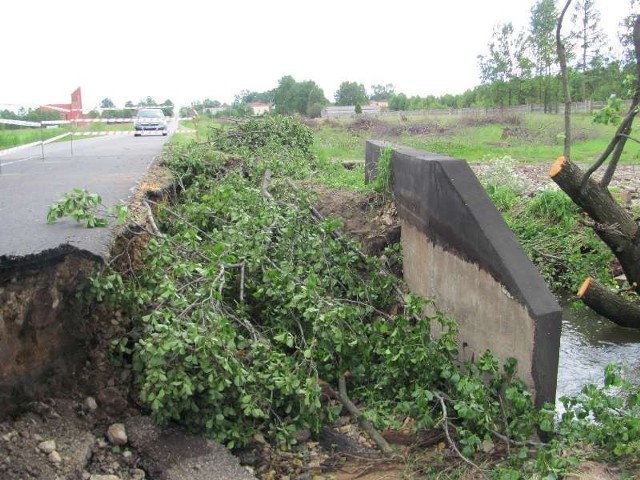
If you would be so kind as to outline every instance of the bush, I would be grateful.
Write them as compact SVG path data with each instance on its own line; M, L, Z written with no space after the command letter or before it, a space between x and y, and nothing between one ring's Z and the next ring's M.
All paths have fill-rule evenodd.
M614 259L613 254L591 229L586 228L580 223L581 211L565 193L559 190L545 190L534 192L532 197L524 194L532 192L526 181L514 177L511 173L512 159L505 157L495 160L495 166L481 176L481 180L488 194L523 247L529 257L538 268L551 289L560 293L575 292L586 277L590 275L605 283L612 283L610 266Z
M140 398L160 422L179 421L232 447L245 444L257 431L279 445L291 445L296 431L307 427L314 431L333 421L341 408L320 405L320 381L335 385L348 371L351 400L365 402L367 414L379 427L398 426L403 418L411 416L419 428L432 428L441 419L440 399L447 402L458 417L457 436L466 455L473 455L490 429L511 429L510 437L522 439L530 435L534 425L531 397L521 382L513 380L515 364L510 361L502 371L497 358L488 352L462 368L457 363L456 325L440 313L423 316L425 302L413 296L398 298L399 279L385 273L379 258L362 257L351 243L331 235L340 223L330 219L318 224L310 216L308 202L274 177L269 186L272 200L263 193L259 172L281 170L280 157L266 156L259 162L237 160L211 146L194 143L177 146L168 164L184 187L177 205L158 211L157 222L165 236L150 242L142 271L125 282L92 283L100 298L116 299L132 321L127 333L113 343L123 361L131 357ZM223 144L229 153L257 145L251 154L261 156L275 146L289 150L292 158L304 158L294 145L307 149L307 130L287 119L251 120L219 132L212 145ZM429 335L434 322L443 333L436 341ZM289 127L295 134L284 143L279 134ZM512 392L510 399L497 401L504 388Z

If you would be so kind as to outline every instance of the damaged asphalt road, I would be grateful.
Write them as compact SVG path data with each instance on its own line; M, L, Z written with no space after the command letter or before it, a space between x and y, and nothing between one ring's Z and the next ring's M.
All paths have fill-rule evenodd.
M149 168L160 153L168 137L154 136L112 135L73 142L73 153L69 142L48 144L42 160L40 147L26 149L0 159L0 479L23 479L86 478L108 480L137 480L162 478L169 480L246 480L254 478L225 447L214 442L189 435L178 428L159 429L126 396L127 371L118 371L108 360L108 338L100 336L113 319L92 313L78 305L77 288L99 261L109 258L116 228L88 228L69 219L62 219L53 224L46 223L48 207L74 188L82 188L101 195L105 208L130 199L139 182L144 185ZM110 428L121 424L128 437L110 438Z
M45 145L43 160L41 147L32 147L0 158L0 264L3 257L14 257L34 254L66 244L102 257L108 256L111 239L111 228L88 229L82 224L69 219L61 219L53 224L47 224L46 220L48 208L73 188L82 188L101 195L104 207L110 207L129 198L139 179L159 154L168 137L154 136L112 135Z

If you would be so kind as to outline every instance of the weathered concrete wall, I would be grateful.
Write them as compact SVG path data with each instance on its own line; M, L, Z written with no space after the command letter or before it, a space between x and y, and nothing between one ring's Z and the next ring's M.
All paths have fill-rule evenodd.
M402 239L405 279L413 292L435 300L437 307L456 321L460 329L459 339L461 360L476 358L486 349L491 349L503 359L510 357L517 358L519 376L533 388L537 405L555 400L561 321L561 309L485 192L466 162L413 149L393 147L392 168L394 197L402 223ZM368 181L374 179L384 142L368 141L366 148L365 172Z
M62 247L23 257L0 257L0 417L20 408L20 403L64 388L66 384L72 384L77 370L82 364L88 352L85 347L91 328L78 310L79 306L76 292L79 285L93 270L97 263L104 262L100 258L67 245Z

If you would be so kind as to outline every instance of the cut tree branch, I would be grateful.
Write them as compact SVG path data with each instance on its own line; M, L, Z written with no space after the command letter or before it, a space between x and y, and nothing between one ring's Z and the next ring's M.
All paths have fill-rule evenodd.
M262 193L268 200L273 201L273 197L269 191L268 190L269 185L270 183L272 172L268 169L264 172L261 185L261 191Z
M620 134L618 135L623 136L627 138L627 139L639 144L640 144L640 140L637 139L628 135Z
M363 417L358 408L352 403L347 394L346 385L346 380L345 375L341 375L339 379L339 389L337 393L337 398L349 412L349 413L355 417L360 425L367 433L383 453L388 454L392 452L392 450L388 443L376 429L370 421Z
M147 200L143 198L143 205L145 206L147 213L148 218L152 228L154 235L155 235L161 238L165 238L165 235L161 232L160 231L156 224L152 210Z
M593 173L604 164L607 159L616 148L626 132L628 134L630 130L630 126L635 115L634 110L636 109L630 109L629 113L621 123L610 142L594 164L585 171L581 185L583 189L586 186L587 182Z
M454 451L458 456L461 459L466 463L474 468L486 478L483 471L480 467L470 460L463 455L457 447L450 435L448 427L448 414L446 404L443 396L437 392L433 392L434 396L438 399L442 410L443 428L449 445Z
M617 324L623 327L634 328L640 328L640 305L632 302L626 299L622 296L600 284L593 277L588 277L583 283L578 291L577 296L588 306L597 313Z
M589 178L584 186L582 182L584 177L582 170L574 163L564 157L559 157L553 164L549 172L551 177L558 185L577 205L583 209L594 222L595 232L611 250L617 258L631 284L640 282L640 227L631 214L613 198L608 189Z

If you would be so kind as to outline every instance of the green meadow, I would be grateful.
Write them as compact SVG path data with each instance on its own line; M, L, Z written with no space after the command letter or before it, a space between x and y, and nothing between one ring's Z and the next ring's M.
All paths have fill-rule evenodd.
M563 116L552 114L532 114L512 115L506 114L501 116L433 116L403 120L398 116L363 117L344 119L321 119L310 124L315 132L315 149L320 158L330 160L364 159L364 145L366 140L373 139L389 141L394 144L407 146L474 162L482 162L492 158L512 157L519 164L550 162L562 154L564 138ZM592 163L606 147L615 133L616 126L595 124L590 115L576 114L572 118L572 159L577 162ZM632 141L628 141L620 163L640 163L640 145Z

